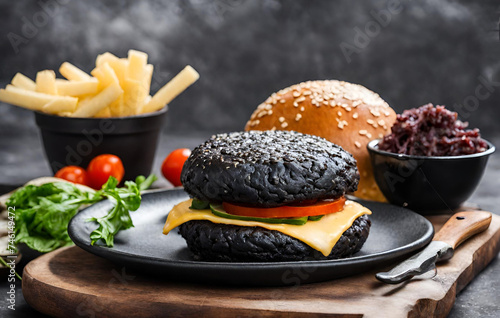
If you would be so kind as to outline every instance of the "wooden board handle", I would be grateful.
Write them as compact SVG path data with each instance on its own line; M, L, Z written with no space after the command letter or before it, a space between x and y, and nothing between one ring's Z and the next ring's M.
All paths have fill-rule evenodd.
M491 222L492 216L490 212L482 211L467 211L465 212L460 212L453 215L443 226L438 233L437 232L432 240L439 241L443 241L451 245L454 249L460 245L464 241L470 237L487 229Z

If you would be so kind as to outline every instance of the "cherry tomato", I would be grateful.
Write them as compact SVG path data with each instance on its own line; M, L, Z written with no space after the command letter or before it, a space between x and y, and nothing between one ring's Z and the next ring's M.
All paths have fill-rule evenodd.
M184 163L187 159L191 153L191 150L186 148L180 148L182 149L177 149L172 152L167 156L163 162L161 167L163 176L171 183L175 186L181 186L182 184L180 179L181 173Z
M120 183L124 175L124 167L120 158L114 155L110 154L104 154L96 157L92 159L87 168L90 186L95 189L100 189L108 180L110 176L115 177Z
M336 200L325 200L314 203L310 205L290 206L283 206L271 208L261 208L241 206L223 202L223 208L227 213L236 215L253 217L274 218L299 217L310 216L315 216L333 213L343 210L346 199L344 196Z
M62 168L56 172L55 177L63 179L71 182L80 184L88 186L89 182L87 172L86 170L80 167L76 166L67 166Z

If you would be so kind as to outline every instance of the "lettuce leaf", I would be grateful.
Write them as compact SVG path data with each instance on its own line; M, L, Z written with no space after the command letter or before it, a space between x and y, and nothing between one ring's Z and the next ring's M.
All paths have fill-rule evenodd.
M15 208L15 241L16 245L23 243L32 249L43 253L52 251L58 248L74 244L67 234L67 229L70 219L85 205L93 204L106 198L110 199L114 206L104 218L92 219L100 224L99 228L91 234L92 244L103 238L107 246L113 246L114 235L122 229L133 227L129 212L137 210L141 203L140 191L147 189L156 180L156 176L152 175L147 178L140 176L136 178L136 182L126 181L124 188L118 188L118 181L112 176L100 190L95 192L84 192L70 183L59 182L49 183L38 186L28 185L19 189L13 193L6 203L7 206Z

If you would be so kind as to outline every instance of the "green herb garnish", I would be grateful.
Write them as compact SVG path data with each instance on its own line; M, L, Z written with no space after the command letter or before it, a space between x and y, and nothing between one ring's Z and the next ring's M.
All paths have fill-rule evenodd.
M101 191L103 196L108 198L112 202L114 206L105 217L87 219L87 222L96 221L100 226L90 234L91 246L102 239L108 247L114 246L114 237L120 230L124 230L134 226L130 216L129 211L136 211L139 207L141 203L141 198L140 191L145 190L150 187L153 182L157 179L155 175L150 175L147 179L142 176L136 177L136 182L126 181L124 188L117 188L118 181L112 176L103 187Z
M108 197L113 202L114 207L105 218L95 219L98 223L102 219L106 219L99 228L91 234L92 244L99 239L103 238L108 246L112 246L113 237L119 230L128 228L132 226L128 210L135 211L141 203L140 191L148 188L157 177L152 175L146 179L141 176L137 178L135 183L127 180L125 188L117 188L118 181L112 176L100 191L83 191L71 183L59 182L49 183L38 186L28 185L19 189L13 193L6 203L7 207L15 207L15 244L25 243L29 248L43 253L52 251L58 248L74 244L67 234L67 229L70 219L85 205L90 205ZM97 232L102 233L102 237Z

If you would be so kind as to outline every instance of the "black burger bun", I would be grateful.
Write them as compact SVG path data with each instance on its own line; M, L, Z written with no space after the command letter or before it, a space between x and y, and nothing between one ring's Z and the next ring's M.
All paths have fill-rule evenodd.
M196 258L211 261L217 261L232 262L236 261L247 262L269 262L292 261L337 259L350 256L359 251L367 239L371 223L367 215L362 215L353 222L352 226L345 231L333 248L330 254L326 256L301 241L280 232L259 227L247 227L213 223L209 221L190 221L180 226L180 233L186 241L189 248Z
M194 149L184 165L181 176L181 180L186 192L195 198L213 203L226 202L236 204L263 207L272 207L297 203L310 200L337 199L346 193L356 191L359 180L359 175L354 157L340 147L320 137L289 131L249 131L215 135Z

